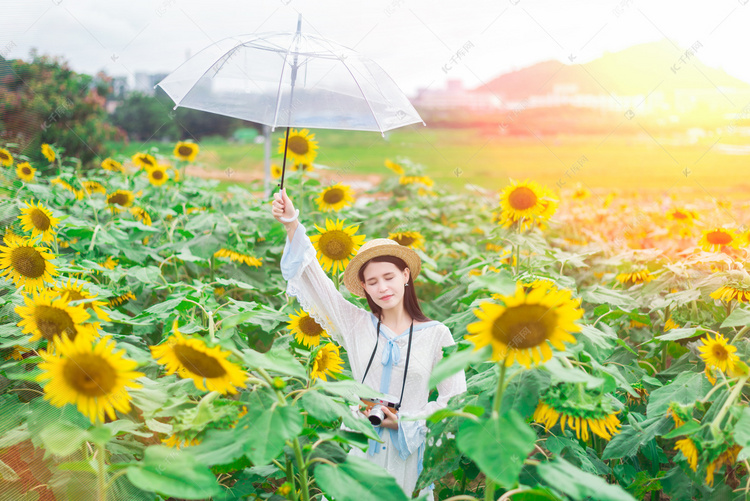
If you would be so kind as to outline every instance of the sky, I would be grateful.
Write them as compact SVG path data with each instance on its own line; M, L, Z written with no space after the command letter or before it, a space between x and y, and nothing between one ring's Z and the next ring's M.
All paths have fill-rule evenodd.
M469 88L478 87L498 75L545 60L585 62L632 45L669 38L683 48L701 42L699 60L750 83L750 67L743 49L750 46L750 0L675 1L536 0L428 0L341 1L337 0L104 0L0 0L0 56L27 59L33 47L41 54L62 56L75 71L93 74L101 70L112 76L126 76L132 84L137 72L168 73L206 46L229 36L259 32L295 30L298 13L303 15L303 29L345 45L376 61L409 96L421 88L442 88L448 79L459 79ZM467 48L462 56L457 55L460 48Z

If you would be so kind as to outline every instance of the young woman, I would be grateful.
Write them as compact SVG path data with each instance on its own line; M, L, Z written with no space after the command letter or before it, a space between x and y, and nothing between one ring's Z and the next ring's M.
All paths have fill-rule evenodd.
M465 375L462 371L442 381L438 386L439 398L428 403L429 391L427 383L434 366L443 357L442 348L454 344L451 332L444 324L428 318L422 313L414 289L414 279L421 269L421 260L414 251L388 239L375 239L363 245L344 270L344 284L353 294L366 298L371 311L365 310L347 301L322 269L316 257L316 251L306 233L306 228L296 219L299 214L284 190L275 194L272 209L273 216L284 225L288 236L281 261L281 272L288 283L286 292L297 297L302 306L348 354L352 375L356 380L401 402L397 414L384 407L384 419L376 429L384 443L371 440L366 454L357 448L352 448L350 454L365 458L389 471L408 495L412 494L421 471L427 429L424 419L440 408L444 408L451 397L466 391ZM421 417L421 420L405 421L403 417Z

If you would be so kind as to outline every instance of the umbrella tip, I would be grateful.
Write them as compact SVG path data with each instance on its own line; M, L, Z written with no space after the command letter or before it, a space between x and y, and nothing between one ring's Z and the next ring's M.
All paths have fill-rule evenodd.
M300 12L298 15L297 28L297 32L300 33L301 31L302 18L302 14Z

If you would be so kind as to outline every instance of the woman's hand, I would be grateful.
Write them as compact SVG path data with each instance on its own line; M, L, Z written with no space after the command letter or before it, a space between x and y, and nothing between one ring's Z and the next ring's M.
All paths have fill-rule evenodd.
M394 430L398 430L398 416L387 407L382 407L385 418L381 423L381 427L389 428Z
M285 226L296 223L296 221L291 222L291 223L283 221L280 218L290 219L295 217L296 213L293 203L286 194L286 188L284 188L279 192L274 193L274 200L272 204L272 214L275 219L285 225Z

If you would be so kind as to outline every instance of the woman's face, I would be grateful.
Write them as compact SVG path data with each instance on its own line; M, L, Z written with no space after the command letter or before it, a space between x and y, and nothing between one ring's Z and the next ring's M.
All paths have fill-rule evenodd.
M364 279L363 287L377 305L384 310L390 309L403 304L405 285L408 281L409 275L409 269L405 268L402 272L395 264L388 262L370 262L366 267L363 273Z

